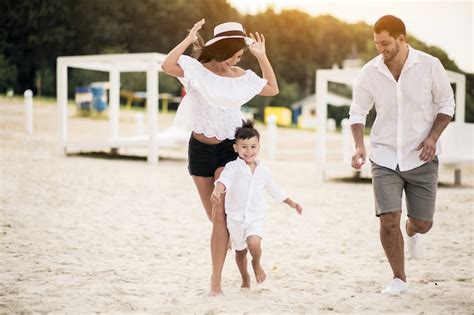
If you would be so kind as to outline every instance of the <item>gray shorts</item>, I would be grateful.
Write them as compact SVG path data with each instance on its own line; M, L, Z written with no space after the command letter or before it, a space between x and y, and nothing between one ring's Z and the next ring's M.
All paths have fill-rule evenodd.
M417 219L425 221L432 221L434 215L437 189L438 179L438 161L437 157L433 161L424 164L412 170L401 172L398 167L394 170L376 164L372 161L372 180L374 193L376 216L386 213L402 210L402 194L405 190L406 201L408 216Z

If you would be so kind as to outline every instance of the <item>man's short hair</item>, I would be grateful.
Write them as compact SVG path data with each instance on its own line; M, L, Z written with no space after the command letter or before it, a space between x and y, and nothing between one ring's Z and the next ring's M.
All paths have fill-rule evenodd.
M396 38L400 35L402 34L406 36L406 30L405 25L402 20L392 15L385 15L378 19L376 23L374 25L374 31L377 35L384 31L387 31L391 37Z

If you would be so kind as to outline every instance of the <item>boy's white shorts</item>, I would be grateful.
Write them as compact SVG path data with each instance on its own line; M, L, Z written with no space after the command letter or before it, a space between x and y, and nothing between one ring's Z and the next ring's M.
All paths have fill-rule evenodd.
M227 217L227 226L234 249L235 250L243 250L247 248L246 240L249 236L253 235L258 236L261 238L263 237L263 220L259 220L249 223L242 222L233 220Z

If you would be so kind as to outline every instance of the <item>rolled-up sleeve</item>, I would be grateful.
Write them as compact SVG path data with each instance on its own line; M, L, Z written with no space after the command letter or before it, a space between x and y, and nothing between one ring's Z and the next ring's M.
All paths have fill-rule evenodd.
M433 95L433 103L437 106L438 110L437 113L440 113L448 115L452 117L454 115L455 109L454 95L453 92L448 75L446 71L439 60L440 59L436 59L433 71L433 87L432 91Z
M218 182L222 183L225 187L226 191L229 190L233 183L235 178L236 170L235 164L231 162L226 164L226 165L221 173L220 177L216 180L214 184L217 184Z
M359 75L353 87L353 99L350 107L349 116L349 124L366 124L366 117L373 105L374 101L372 94L370 92L369 87L367 81L366 75L363 70Z
M287 195L282 189L279 188L273 180L268 170L267 172L267 181L265 187L265 188L270 195L274 200L278 202L282 202L289 197Z

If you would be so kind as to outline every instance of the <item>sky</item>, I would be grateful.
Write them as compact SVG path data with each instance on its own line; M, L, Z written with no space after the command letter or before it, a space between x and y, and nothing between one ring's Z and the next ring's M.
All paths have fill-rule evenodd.
M395 15L403 20L409 33L429 45L437 46L444 50L448 55L464 71L474 73L474 33L473 28L474 0L400 0L396 1L380 0L228 0L228 2L242 13L255 14L263 11L271 4L276 12L286 9L298 9L312 15L318 15L329 14L348 23L363 21L371 25L380 17L387 14Z

